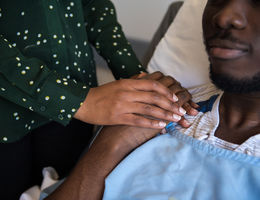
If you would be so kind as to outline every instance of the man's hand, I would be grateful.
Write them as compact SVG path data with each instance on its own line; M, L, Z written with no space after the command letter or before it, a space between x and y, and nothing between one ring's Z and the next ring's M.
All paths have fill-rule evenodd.
M172 77L163 75L161 72L155 72L151 74L150 74L143 73L133 78L142 79L155 80L159 82L169 89L176 95L178 99L179 100L174 103L176 104L180 107L183 107L187 113L188 115L192 115L193 116L198 114L198 111L196 110L199 106L191 100L192 96L191 95L187 90L187 89L182 87L180 83L173 78ZM178 123L180 125L186 128L190 126L189 122L183 117L182 118Z
M174 93L167 87L161 83L159 81L147 78L148 79L125 79L113 82L91 89L84 102L77 112L74 117L82 121L93 124L112 125L118 124L159 129L163 129L166 125L165 121L171 121L175 122L179 121L186 111L174 102L178 101L178 99Z

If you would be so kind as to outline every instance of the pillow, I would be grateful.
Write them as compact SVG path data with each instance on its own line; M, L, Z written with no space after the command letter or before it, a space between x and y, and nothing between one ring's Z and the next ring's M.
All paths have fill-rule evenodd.
M148 65L148 72L160 71L165 74L173 77L181 83L183 87L189 88L205 84L210 82L209 75L209 63L208 59L203 42L202 29L202 14L206 4L207 0L185 0L183 5L179 11L174 21L170 26L165 35L161 40L156 49Z

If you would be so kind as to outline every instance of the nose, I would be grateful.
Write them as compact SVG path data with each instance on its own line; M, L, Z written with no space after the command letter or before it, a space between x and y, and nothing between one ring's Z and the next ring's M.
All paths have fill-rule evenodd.
M213 18L213 21L214 25L221 29L232 29L230 28L237 29L244 29L247 25L246 9L246 5L244 3L243 5L243 0L227 0L225 6L224 4L223 8L218 11Z

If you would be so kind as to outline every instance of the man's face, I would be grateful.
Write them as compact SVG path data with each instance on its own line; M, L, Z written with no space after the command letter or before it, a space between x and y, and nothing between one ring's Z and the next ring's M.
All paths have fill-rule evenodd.
M205 43L211 66L211 77L213 81L217 86L226 91L238 93L260 92L260 0L209 0L204 11L203 20L203 30Z

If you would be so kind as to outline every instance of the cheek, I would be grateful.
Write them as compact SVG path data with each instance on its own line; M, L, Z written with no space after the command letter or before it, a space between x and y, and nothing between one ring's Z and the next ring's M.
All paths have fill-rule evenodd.
M210 18L207 12L204 12L202 22L203 34L205 38L206 35L206 38L208 34L209 36L209 31L211 28L210 29L211 25L209 18L210 20Z
M260 14L260 10L257 12L251 12L251 14L248 14L248 19L247 17L249 29L248 34L250 38L251 36L251 45L253 46L253 50L257 51L259 56L260 56L259 52L260 46Z
M252 32L253 34L251 42L252 48L251 56L249 62L250 62L249 65L250 66L253 68L254 66L254 71L260 73L260 24L258 21L258 26L255 26L255 27ZM260 15L259 18L260 20Z
M251 59L249 61L248 68L250 68L252 74L256 74L260 73L260 48L257 50L255 50L251 57Z
M258 55L260 57L260 29L258 30L259 32L255 32L257 31L253 32L256 33L253 35L255 35L253 40L252 41L253 53Z

